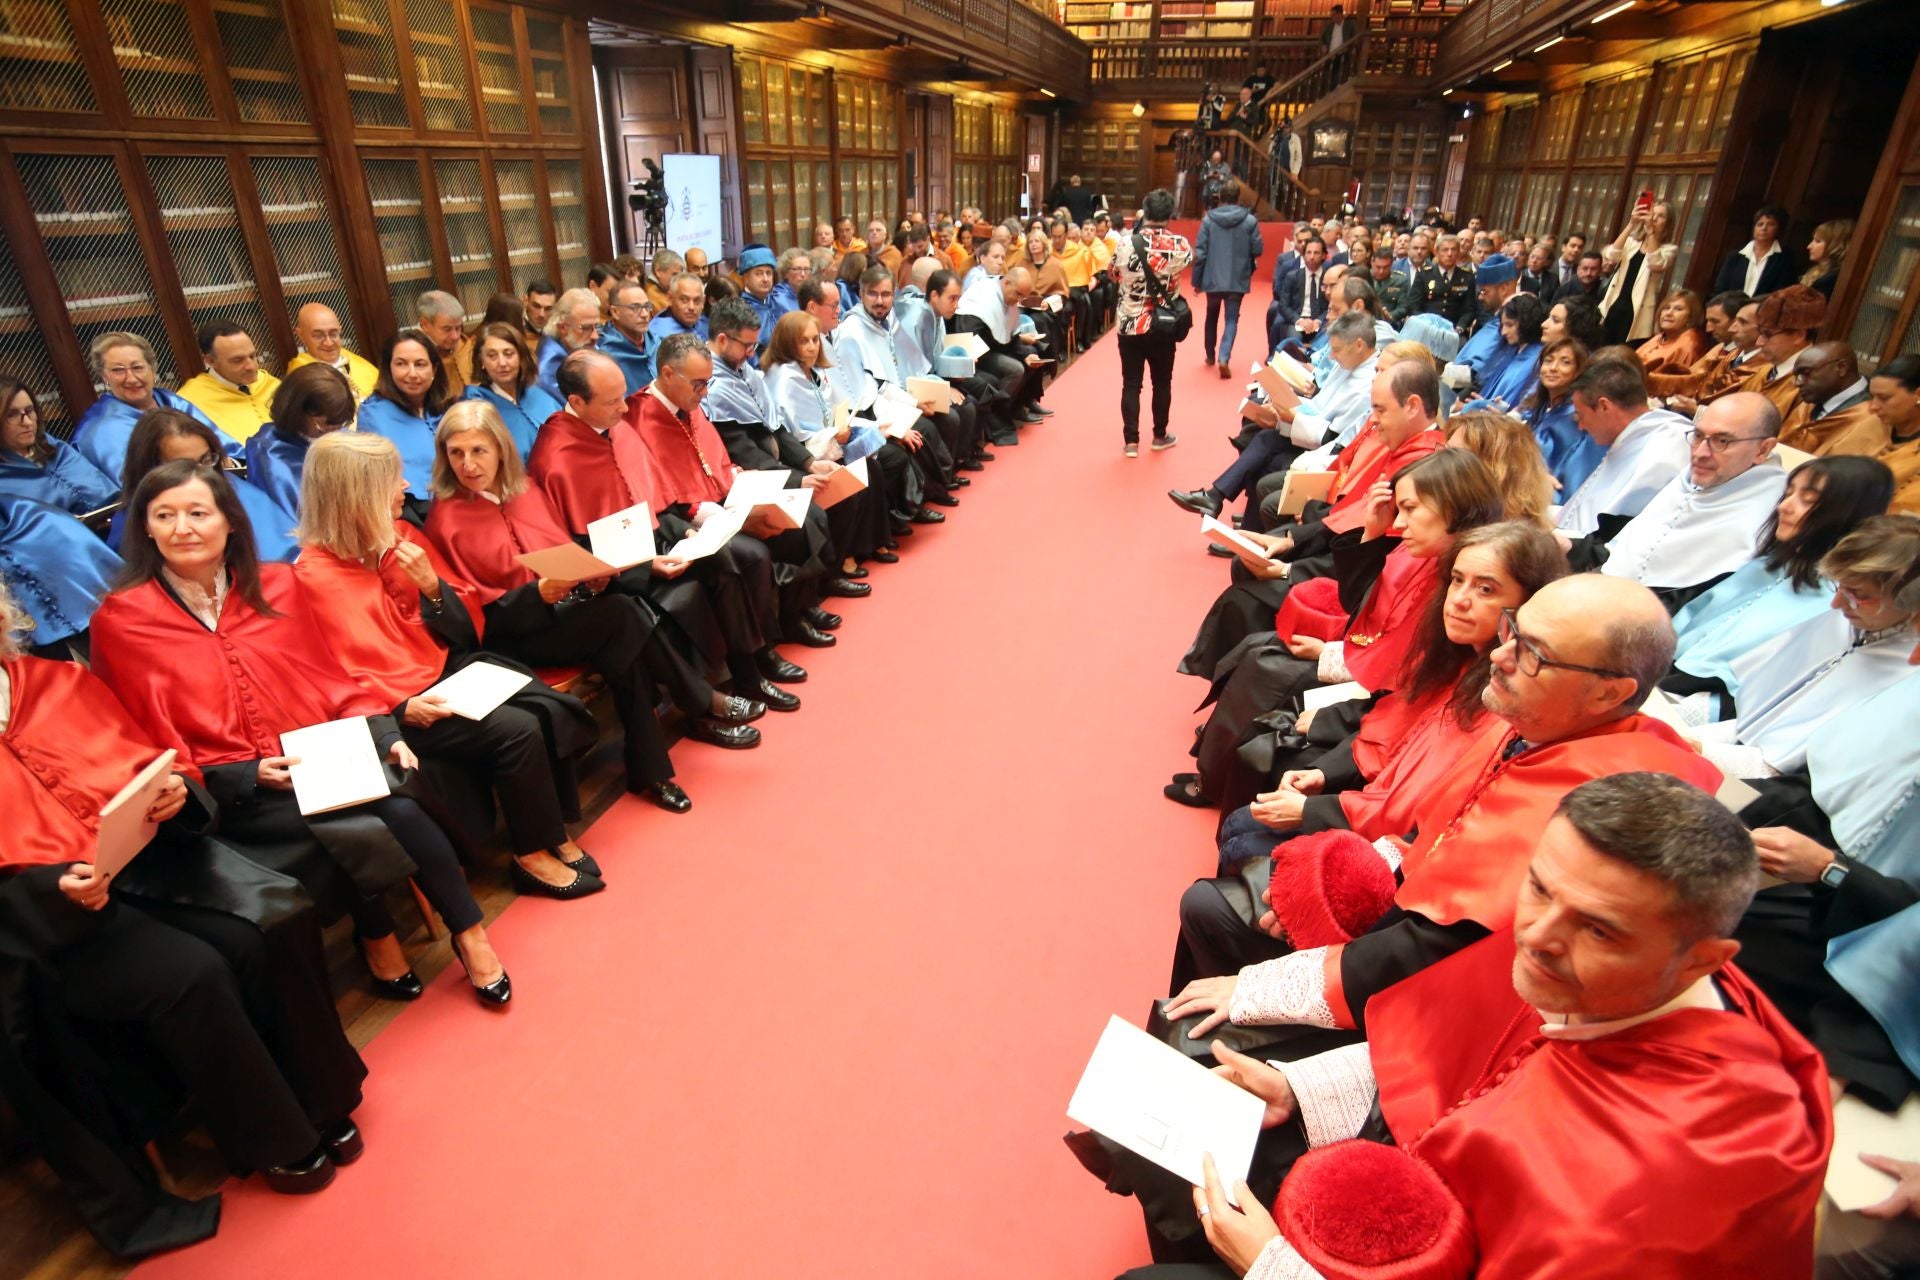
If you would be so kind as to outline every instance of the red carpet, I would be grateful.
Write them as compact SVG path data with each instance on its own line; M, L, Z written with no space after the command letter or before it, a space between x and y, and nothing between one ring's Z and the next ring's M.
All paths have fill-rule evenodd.
M229 1188L218 1238L139 1269L142 1278L313 1277L716 1277L1103 1280L1147 1259L1137 1210L1084 1174L1061 1144L1068 1095L1109 1013L1139 1020L1165 983L1180 890L1211 866L1210 815L1169 804L1158 790L1179 763L1201 687L1173 667L1226 570L1162 491L1205 481L1224 464L1240 388L1201 366L1198 331L1181 352L1171 453L1121 457L1114 338L1080 360L1046 397L1058 413L989 465L945 526L908 539L901 565L874 567L875 596L846 604L839 648L788 653L813 671L798 715L766 717L764 747L737 754L685 743L674 754L696 808L684 818L624 800L582 840L607 869L610 891L580 903L520 900L494 930L517 991L508 1012L490 1015L460 990L457 967L370 1046L365 1157L313 1198L277 1198L256 1180ZM1256 357L1265 286L1248 300L1240 364Z

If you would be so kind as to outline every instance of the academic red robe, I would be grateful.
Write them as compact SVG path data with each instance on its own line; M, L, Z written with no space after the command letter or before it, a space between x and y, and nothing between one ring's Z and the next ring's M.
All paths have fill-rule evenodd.
M664 506L683 505L692 508L702 503L724 503L738 468L732 462L716 429L698 408L691 410L684 425L660 399L644 388L630 398L625 427L634 432L645 447L654 499Z
M598 432L575 415L565 412L553 415L540 430L529 458L529 475L549 501L554 512L572 535L585 535L588 523L647 501L657 521L658 509L651 496L651 477L642 459L627 451L617 454L613 438Z
M1376 482L1389 478L1402 467L1445 446L1445 434L1437 428L1415 434L1397 448L1388 448L1370 417L1350 445L1335 460L1332 486L1329 492L1331 508L1322 521L1330 532L1339 533L1361 527L1365 520L1366 496Z
M1696 1280L1707 1276L1760 1280L1805 1280L1810 1275L1815 1217L1832 1136L1825 1070L1820 1057L1736 967L1715 975L1728 1010L1685 1008L1590 1041L1548 1039L1540 1034L1541 1018L1512 988L1515 940L1504 930L1375 995L1368 1012L1368 1040L1382 1111L1398 1145L1426 1160L1464 1204L1479 1246L1477 1280Z
M490 604L508 592L533 581L536 576L516 559L520 554L547 549L572 540L542 489L530 488L502 504L470 493L436 500L426 520L426 531L434 546L458 575L472 584L482 605Z
M1394 696L1385 700L1364 718L1353 749L1356 763L1368 781L1365 787L1339 793L1339 802L1350 829L1370 839L1404 834L1415 829L1419 808L1429 792L1465 756L1480 756L1488 749L1485 738L1504 738L1509 726L1496 717L1485 715L1470 729L1461 729L1451 709L1451 687L1414 705ZM1383 709L1394 713L1378 727L1371 723ZM1365 754L1367 763L1362 763L1362 739L1368 739ZM1371 772L1366 765L1377 760Z
M291 565L262 565L262 593L278 617L263 616L236 593L229 593L216 629L210 630L177 603L157 580L109 596L94 616L92 627L93 670L115 693L148 738L180 751L180 759L203 767L280 756L280 733L349 716L387 714L392 708L348 677L301 594Z
M1723 775L1664 724L1637 713L1577 735L1506 756L1507 747L1517 736L1505 722L1489 716L1483 729L1467 738L1457 759L1425 789L1414 813L1419 837L1402 857L1402 883L1394 901L1403 911L1443 926L1468 919L1495 931L1511 927L1517 892L1538 840L1563 795L1588 780L1617 773L1643 771L1668 773L1711 793L1718 790ZM1324 997L1337 1027L1357 1026L1346 996L1341 968L1344 945L1329 946L1323 957Z
M1355 614L1344 637L1343 662L1352 679L1371 691L1391 689L1403 681L1410 654L1417 638L1419 621L1438 586L1437 560L1411 556L1402 545L1387 554L1375 584Z
M391 549L381 557L377 573L356 561L344 560L322 547L308 546L293 569L323 638L343 666L361 686L382 700L387 711L439 681L447 666L448 648L427 626L422 616L420 590L397 564ZM442 600L444 609L463 608L472 621L476 642L484 627L482 604L476 588L455 572L421 531L403 521L394 522L397 537L422 548L451 594Z
M3 663L11 688L11 715L0 741L0 809L5 815L7 838L0 841L0 866L14 868L91 861L97 844L100 808L165 749L139 726L104 683L78 664L21 656ZM182 760L174 771L199 779L198 771Z

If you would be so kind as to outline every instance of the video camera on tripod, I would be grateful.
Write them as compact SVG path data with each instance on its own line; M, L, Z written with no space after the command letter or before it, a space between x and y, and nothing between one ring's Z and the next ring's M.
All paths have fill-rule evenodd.
M630 209L641 214L646 225L646 241L649 248L657 248L665 244L664 223L668 199L664 174L659 165L649 157L641 162L647 171L647 177L630 182L631 189L627 197Z

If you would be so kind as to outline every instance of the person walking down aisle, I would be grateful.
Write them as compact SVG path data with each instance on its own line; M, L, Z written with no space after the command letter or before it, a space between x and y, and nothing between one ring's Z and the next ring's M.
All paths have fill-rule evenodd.
M1121 238L1111 270L1120 287L1118 307L1118 344L1122 370L1121 410L1124 454L1130 459L1139 455L1139 399L1145 372L1150 366L1153 380L1153 450L1172 448L1178 439L1169 432L1174 354L1178 343L1192 323L1189 311L1184 324L1169 330L1156 323L1166 301L1184 303L1177 293L1177 278L1193 260L1193 251L1186 240L1165 227L1174 210L1172 193L1157 187L1143 201L1143 226L1132 234Z
M1204 362L1211 367L1217 361L1221 379L1230 378L1230 358L1238 328L1239 312L1263 248L1258 222L1251 210L1239 203L1239 183L1230 179L1223 190L1222 203L1209 212L1202 222L1193 254L1194 287L1207 295ZM1224 310L1224 333L1217 331Z

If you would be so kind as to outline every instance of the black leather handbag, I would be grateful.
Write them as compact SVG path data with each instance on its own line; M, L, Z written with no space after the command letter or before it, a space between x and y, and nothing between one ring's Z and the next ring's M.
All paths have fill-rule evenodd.
M1186 298L1177 292L1169 294L1159 277L1150 267L1145 239L1136 232L1133 238L1137 264L1144 277L1151 311L1150 332L1170 336L1176 344L1184 340L1193 327L1192 309Z

